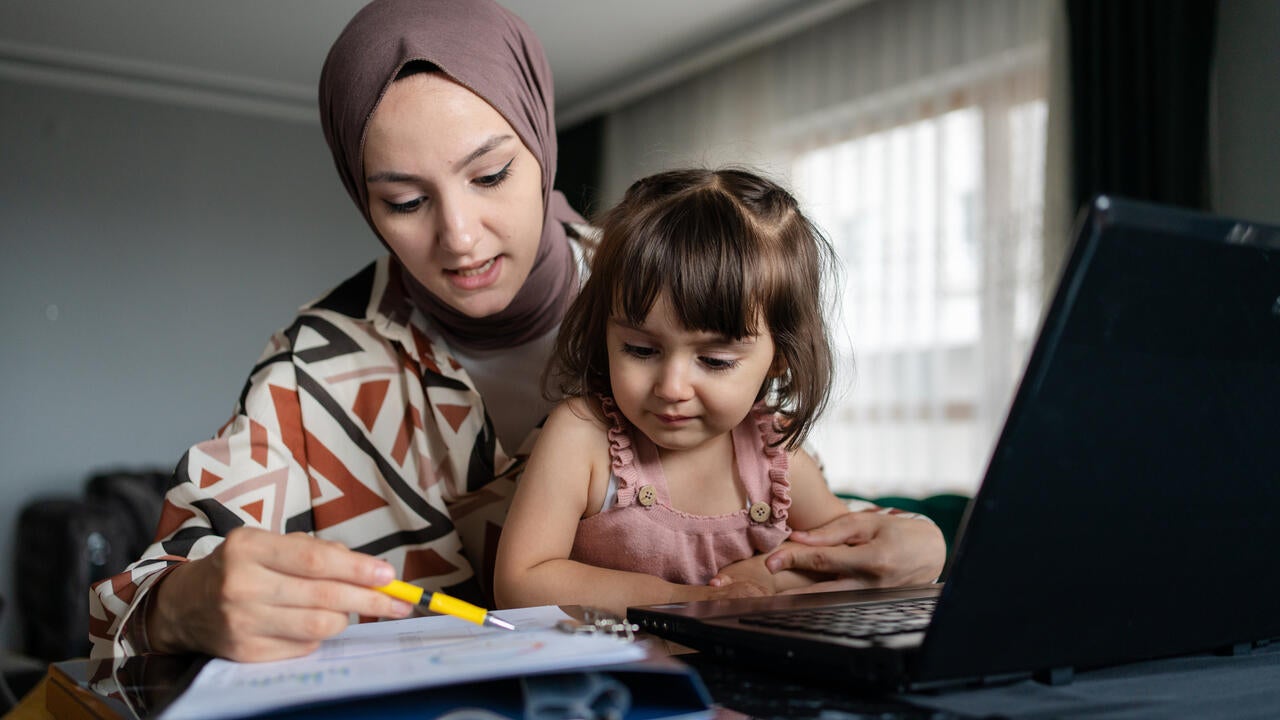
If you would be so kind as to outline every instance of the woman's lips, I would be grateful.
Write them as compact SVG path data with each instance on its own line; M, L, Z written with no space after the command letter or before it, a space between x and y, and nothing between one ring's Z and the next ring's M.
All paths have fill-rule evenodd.
M446 276L455 287L462 290L476 290L489 286L496 282L499 276L501 267L501 255L467 268L454 269L445 271Z

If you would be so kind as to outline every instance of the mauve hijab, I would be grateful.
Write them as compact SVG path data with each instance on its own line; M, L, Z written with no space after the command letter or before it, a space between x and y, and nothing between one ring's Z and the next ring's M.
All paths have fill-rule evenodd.
M523 20L491 0L373 0L353 17L331 48L320 75L319 100L322 127L344 185L376 235L364 179L363 148L368 121L388 87L408 62L427 61L487 102L504 117L541 165L545 223L531 273L506 309L484 318L470 318L434 296L406 271L400 273L415 304L434 319L453 343L479 350L511 347L535 339L556 327L577 290L577 271L563 224L585 222L554 187L557 147L554 121L552 76L541 43Z

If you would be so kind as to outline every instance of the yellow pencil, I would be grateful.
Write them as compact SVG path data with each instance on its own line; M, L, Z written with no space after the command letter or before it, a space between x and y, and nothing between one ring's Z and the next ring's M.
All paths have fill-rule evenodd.
M516 630L513 625L489 614L487 610L439 592L427 593L424 589L399 580L393 580L390 584L373 588L391 596L421 607L433 612L450 615L479 625L496 627L508 630Z

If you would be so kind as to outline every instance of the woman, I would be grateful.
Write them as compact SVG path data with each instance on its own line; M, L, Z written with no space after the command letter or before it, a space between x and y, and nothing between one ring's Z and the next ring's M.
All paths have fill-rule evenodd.
M93 655L195 651L247 662L303 655L346 626L352 614L371 619L406 617L411 607L370 589L395 577L485 603L491 560L518 470L551 403L543 399L539 378L562 314L578 288L586 227L553 190L556 153L550 72L539 41L522 21L490 0L375 0L354 17L330 50L320 80L320 111L325 134L347 191L390 253L301 311L292 324L274 336L243 390L233 417L212 440L193 446L179 463L153 546L128 570L97 585L90 597ZM913 539L886 544L880 557L919 557L924 545ZM918 538L924 530L884 521L883 528ZM875 574L877 584L920 578L914 574ZM764 572L763 559L730 572Z

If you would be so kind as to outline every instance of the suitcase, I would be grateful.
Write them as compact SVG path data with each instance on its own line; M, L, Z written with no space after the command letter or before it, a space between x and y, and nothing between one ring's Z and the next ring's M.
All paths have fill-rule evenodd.
M15 548L15 601L25 654L49 662L88 655L88 595L91 584L120 572L148 546L157 526L169 475L146 471L138 473L116 472L98 474L88 479L83 497L40 497L26 504L19 515Z

